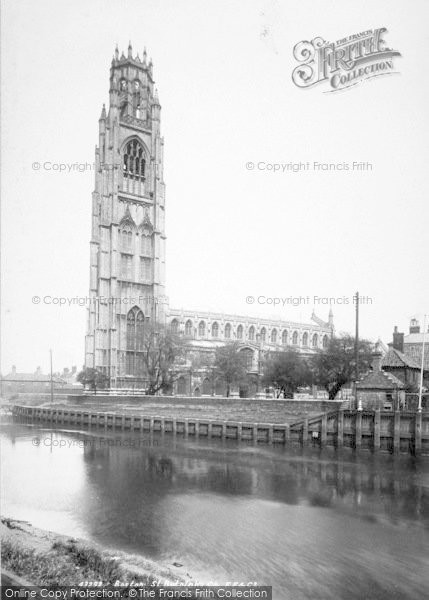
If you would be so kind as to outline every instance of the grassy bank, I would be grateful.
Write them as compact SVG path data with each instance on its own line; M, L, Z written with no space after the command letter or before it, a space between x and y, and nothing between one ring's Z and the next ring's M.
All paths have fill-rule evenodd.
M1 517L0 533L1 537L1 546L2 568L38 586L77 585L84 582L101 582L105 585L135 581L145 585L150 585L156 581L166 584L182 584L191 579L189 575L181 566L174 569L140 557L119 552L114 554L101 548L95 544L35 528L26 522Z

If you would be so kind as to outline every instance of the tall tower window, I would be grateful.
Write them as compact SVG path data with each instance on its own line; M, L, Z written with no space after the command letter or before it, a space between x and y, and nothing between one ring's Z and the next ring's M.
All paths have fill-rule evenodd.
M126 375L141 376L143 375L143 364L141 352L144 350L144 316L142 311L136 307L135 307L128 312L127 319L126 342L127 353L126 358Z
M124 177L128 178L132 178L140 180L144 180L145 176L145 153L143 147L137 139L133 139L127 143L124 153L123 168Z
M286 330L285 329L282 333L282 343L283 345L287 345L288 338L288 334Z
M127 254L121 254L121 275L123 279L131 280L133 277L133 257Z
M149 231L146 230L142 232L141 239L141 254L145 256L152 256L152 237L149 232Z
M144 282L150 282L152 279L152 260L148 258L145 258L141 257L140 260L140 279Z
M231 324L229 323L228 322L225 326L225 331L224 335L226 339L230 339L231 337Z
M121 247L123 251L128 252L132 252L133 250L133 237L131 229L127 229L120 230L120 235Z

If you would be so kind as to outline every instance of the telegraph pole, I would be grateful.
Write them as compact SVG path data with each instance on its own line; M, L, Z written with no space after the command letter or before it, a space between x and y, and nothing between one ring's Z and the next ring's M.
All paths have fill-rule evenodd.
M355 386L356 408L361 411L361 407L359 405L357 395L358 395L357 388L359 377L359 293L357 290L355 297L356 306L355 309Z
M418 412L422 412L422 400L423 384L424 366L425 348L426 326L426 320L427 316L425 313L424 318L423 332L422 351L421 361L420 382L419 391L418 408Z

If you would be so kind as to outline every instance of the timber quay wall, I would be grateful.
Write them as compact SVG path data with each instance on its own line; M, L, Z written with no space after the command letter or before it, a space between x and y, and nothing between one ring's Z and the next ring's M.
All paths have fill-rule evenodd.
M414 455L429 454L429 413L415 413L378 411L337 410L310 418L306 418L291 424L241 422L200 419L169 418L156 416L101 412L72 408L21 406L13 405L12 412L14 418L35 422L39 421L49 423L53 426L66 424L90 428L102 428L107 431L114 430L156 433L187 437L200 437L216 439L230 439L255 443L317 445L324 447L363 449L378 452L405 453Z

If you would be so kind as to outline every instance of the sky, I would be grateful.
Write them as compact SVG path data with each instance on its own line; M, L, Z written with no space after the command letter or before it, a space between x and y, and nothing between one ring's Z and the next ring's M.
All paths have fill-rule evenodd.
M337 331L354 331L353 294L358 290L366 300L360 311L361 336L389 343L395 325L407 333L410 318L429 314L428 255L428 171L429 87L424 65L428 44L429 3L417 0L411 5L404 0L355 1L169 0L160 1L2 0L2 373L6 374L14 363L21 372L48 368L49 348L53 349L55 370L83 364L86 310L72 299L88 296L91 195L94 188L93 162L101 106L108 101L109 69L116 42L125 52L130 39L135 53L146 48L154 63L154 74L162 107L161 126L165 141L167 261L167 293L171 306L309 322L312 310L325 319L331 306ZM296 43L319 36L332 41L376 27L386 27L385 42L402 55L394 59L396 75L374 78L339 93L324 93L329 87L322 84L304 90L294 85L291 75L297 64L292 52ZM269 171L266 164L307 163L371 163L372 169L364 171ZM290 297L305 299L293 307ZM54 304L64 297L67 305Z

